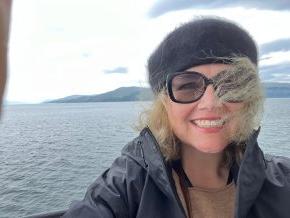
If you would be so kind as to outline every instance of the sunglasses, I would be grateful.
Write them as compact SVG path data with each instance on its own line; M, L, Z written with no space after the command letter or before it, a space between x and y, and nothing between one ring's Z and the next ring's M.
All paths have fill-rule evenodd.
M208 85L212 84L216 92L218 88L217 96L220 97L231 91L236 89L241 88L241 84L235 84L234 78L228 78L225 80L223 80L223 75L226 71L221 72L212 78L208 78L204 75L200 73L191 71L186 71L182 72L174 73L168 75L166 81L167 91L170 98L173 102L185 104L194 102L199 100L203 95ZM233 99L229 99L225 101L234 103L241 102L241 100Z

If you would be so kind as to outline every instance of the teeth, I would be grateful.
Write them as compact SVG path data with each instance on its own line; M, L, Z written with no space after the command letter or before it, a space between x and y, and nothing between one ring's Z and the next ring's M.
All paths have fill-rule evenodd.
M224 119L220 119L218 120L195 120L194 123L198 126L203 128L207 128L220 127L225 123Z

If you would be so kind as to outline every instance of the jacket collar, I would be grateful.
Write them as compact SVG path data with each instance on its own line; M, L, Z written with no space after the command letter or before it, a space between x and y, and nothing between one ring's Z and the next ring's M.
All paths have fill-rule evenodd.
M171 182L171 173L162 155L157 142L155 138L148 127L143 129L138 137L134 139L132 143L127 144L122 150L122 154L128 156L134 160L147 171L147 173L151 176L152 180L165 195L170 197L174 197L172 190L173 190Z
M166 196L170 197L175 198L172 186L172 180L171 171L169 171L168 166L165 161L163 156L161 153L158 143L149 128L148 127L144 129L143 129L140 135L141 135L142 139L143 142L141 147L142 151L144 154L145 165L147 166L149 175L153 178L153 180L160 190L166 194Z
M123 148L122 153L123 154L133 159L140 165L143 167L161 192L163 192L166 197L176 203L173 205L178 205L185 218L186 217L185 212L179 199L175 188L175 184L172 176L171 167L168 163L166 163L163 156L160 151L158 143L148 127L143 129L138 137L134 141Z
M236 204L235 217L246 217L251 207L254 203L263 185L266 176L265 171L266 167L266 163L264 157L264 155L257 142L257 138L260 130L260 127L258 130L253 132L253 133L249 138L246 143L246 149L240 167L236 163L232 169L234 175L236 175L235 178L237 190L236 195Z

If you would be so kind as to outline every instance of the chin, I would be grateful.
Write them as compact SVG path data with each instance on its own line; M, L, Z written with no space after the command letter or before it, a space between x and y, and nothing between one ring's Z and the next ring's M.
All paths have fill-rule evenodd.
M228 144L229 143L223 142L219 143L215 142L210 143L208 142L206 143L194 143L190 146L194 147L197 150L203 153L215 154L220 153L224 151Z
M224 151L225 147L219 148L215 148L209 147L211 148L195 148L198 150L203 153L214 154L222 153Z

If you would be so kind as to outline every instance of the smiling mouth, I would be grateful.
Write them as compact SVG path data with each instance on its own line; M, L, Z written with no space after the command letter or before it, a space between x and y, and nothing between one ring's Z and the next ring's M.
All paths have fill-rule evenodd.
M203 120L199 119L201 120L192 120L191 122L195 125L201 128L218 128L223 126L226 122L226 120L224 119L209 120L201 119Z

